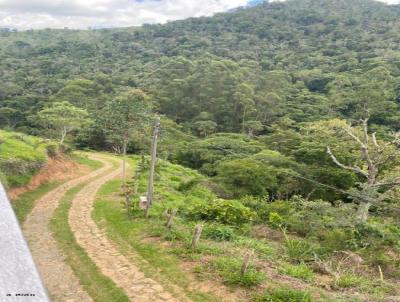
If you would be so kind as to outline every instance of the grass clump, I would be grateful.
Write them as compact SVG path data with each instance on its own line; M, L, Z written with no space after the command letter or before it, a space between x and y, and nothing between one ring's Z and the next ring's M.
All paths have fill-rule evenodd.
M288 288L277 288L279 289L275 289L271 290L263 295L259 296L256 297L255 301L258 302L312 302L316 301L312 298L311 293Z
M297 265L289 264L283 264L281 268L279 270L280 273L307 281L312 281L314 278L314 274L312 270L306 264L302 263Z
M204 233L205 237L216 241L230 241L234 240L237 236L236 231L233 227L224 225L216 224L209 224L205 226Z
M336 286L337 286L340 288L352 288L360 286L366 281L364 278L351 274L346 274L341 276L340 276L336 282Z
M246 287L252 287L261 284L265 279L265 275L262 273L257 271L252 264L245 273L241 275L242 259L238 258L228 257L220 257L213 260L212 266L216 269L218 273L224 280L226 284L234 285L238 285Z
M289 260L295 263L300 263L313 260L316 253L316 249L314 245L307 241L303 239L294 238L290 238L286 233L284 233L285 239L284 245L287 257L289 258Z

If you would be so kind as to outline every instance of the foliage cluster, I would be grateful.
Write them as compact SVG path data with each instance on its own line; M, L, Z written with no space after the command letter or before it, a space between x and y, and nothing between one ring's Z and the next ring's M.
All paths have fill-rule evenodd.
M29 181L31 176L41 168L47 160L46 145L48 143L43 140L19 133L0 130L0 173L6 182L5 184L11 186L20 186L25 184Z

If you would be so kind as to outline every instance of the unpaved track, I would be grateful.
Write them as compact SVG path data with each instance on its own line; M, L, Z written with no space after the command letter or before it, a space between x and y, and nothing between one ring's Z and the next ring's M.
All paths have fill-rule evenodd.
M80 285L79 280L74 274L72 270L64 261L64 257L61 251L58 249L57 244L49 228L49 223L54 213L65 193L72 188L93 178L98 177L106 172L112 166L108 162L104 161L103 167L86 175L67 182L43 196L37 203L23 225L23 232L41 276L50 296L54 302L89 302L93 301Z
M105 182L118 177L122 174L122 167L120 166L111 172L87 184L74 198L69 214L69 224L79 245L84 248L90 257L100 269L104 275L112 279L119 287L123 289L131 301L138 302L163 301L178 301L157 282L144 276L143 272L122 254L118 250L113 243L109 241L103 231L99 229L97 225L92 219L91 214L94 204L97 192Z

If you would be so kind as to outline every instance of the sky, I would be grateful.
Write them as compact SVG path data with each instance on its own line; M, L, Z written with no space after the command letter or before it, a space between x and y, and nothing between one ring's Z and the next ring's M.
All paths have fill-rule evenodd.
M148 23L164 23L168 21L183 19L190 17L210 16L218 12L227 11L234 8L247 5L250 0L66 0L0 0L0 27L5 27L21 29L56 28L90 28L136 26ZM381 0L381 1L392 4L400 3L400 0Z

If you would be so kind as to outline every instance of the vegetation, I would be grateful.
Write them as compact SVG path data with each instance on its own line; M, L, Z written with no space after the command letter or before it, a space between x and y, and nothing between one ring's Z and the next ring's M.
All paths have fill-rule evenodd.
M385 297L399 294L400 262L399 186L400 80L400 7L369 0L289 0L269 2L205 18L195 18L158 25L119 29L15 31L0 28L0 126L13 132L0 131L0 178L11 186L24 185L46 160L46 156L54 156L58 146L30 136L58 137L65 148L85 148L143 155L142 159L135 157L136 175L125 187L130 220L124 216L119 204L107 202L112 192L120 190L118 182L109 183L102 191L94 214L98 222L103 221L110 237L120 244L122 250L135 250L150 263L142 267L151 274L160 270L160 278L181 286L192 299L204 301L213 299L193 290L179 266L182 261L197 264L191 269L200 279L205 276L239 291L247 300L272 301L316 301L322 297L366 298L377 302ZM150 148L152 121L158 118L162 121L155 181L155 201L151 208L149 220L144 218L136 200L147 191L148 160L145 155ZM195 225L204 227L197 248L189 249ZM298 282L303 290L288 290L291 282ZM33 206L28 202L20 217ZM271 269L278 280L271 280ZM164 223L170 218L171 225L167 228Z
M17 186L21 186L28 183L31 177L47 162L46 141L25 134L0 130L0 179L4 181L4 185L12 187Z
M262 198L247 196L238 200L219 200L208 188L206 179L192 170L159 160L155 190L157 202L152 207L149 219L144 218L144 212L138 207L138 196L146 191L146 186L148 167L140 174L138 192L133 199L132 219L126 217L121 195L121 204L117 203L113 194L122 183L114 181L103 187L95 207L94 217L98 223L106 229L110 237L129 255L130 251L137 251L147 262L143 266L146 272L164 280L167 284L172 283L180 286L196 297L202 293L188 291L194 279L210 279L233 288L237 288L251 296L256 294L255 301L304 301L336 301L333 297L351 295L350 291L359 292L362 296L379 301L383 297L398 292L394 285L397 277L389 275L397 256L386 251L391 250L396 254L398 235L396 230L385 229L394 223L375 218L374 232L385 232L385 235L372 235L372 225L366 226L371 231L361 230L353 215L342 216L344 212L357 210L346 205L333 206L326 202L318 201L307 201L297 197L290 201L279 201L271 202ZM299 281L305 292L280 290L276 288L289 283L284 275ZM200 223L205 226L196 250L190 248L194 226ZM170 229L165 226L172 209L178 209L178 213ZM250 251L254 252L246 271L241 273L245 255ZM375 257L383 254L378 263L384 272L385 280L381 282L378 271L373 271L379 261ZM185 267L190 267L191 275L183 271L178 264L183 262ZM277 268L271 268L271 262L277 264ZM266 287L275 288L264 293ZM322 286L332 289L326 292ZM135 161L140 164L141 160L137 157ZM384 243L383 237L389 240ZM320 300L321 295L327 298ZM270 217L265 221L262 217ZM272 271L275 277L271 279Z
M25 220L34 207L36 202L43 196L50 191L58 186L60 184L57 182L50 182L42 185L35 190L26 192L22 194L15 200L13 200L12 205L15 213L21 225Z
M131 300L124 294L122 290L115 285L113 281L103 275L83 249L78 245L68 223L68 212L73 198L85 184L82 184L69 190L65 195L56 211L56 212L51 222L51 228L54 233L54 236L59 246L66 257L66 261L70 266L79 279L83 287L95 301L103 302L109 302L113 301L117 302L127 302Z

